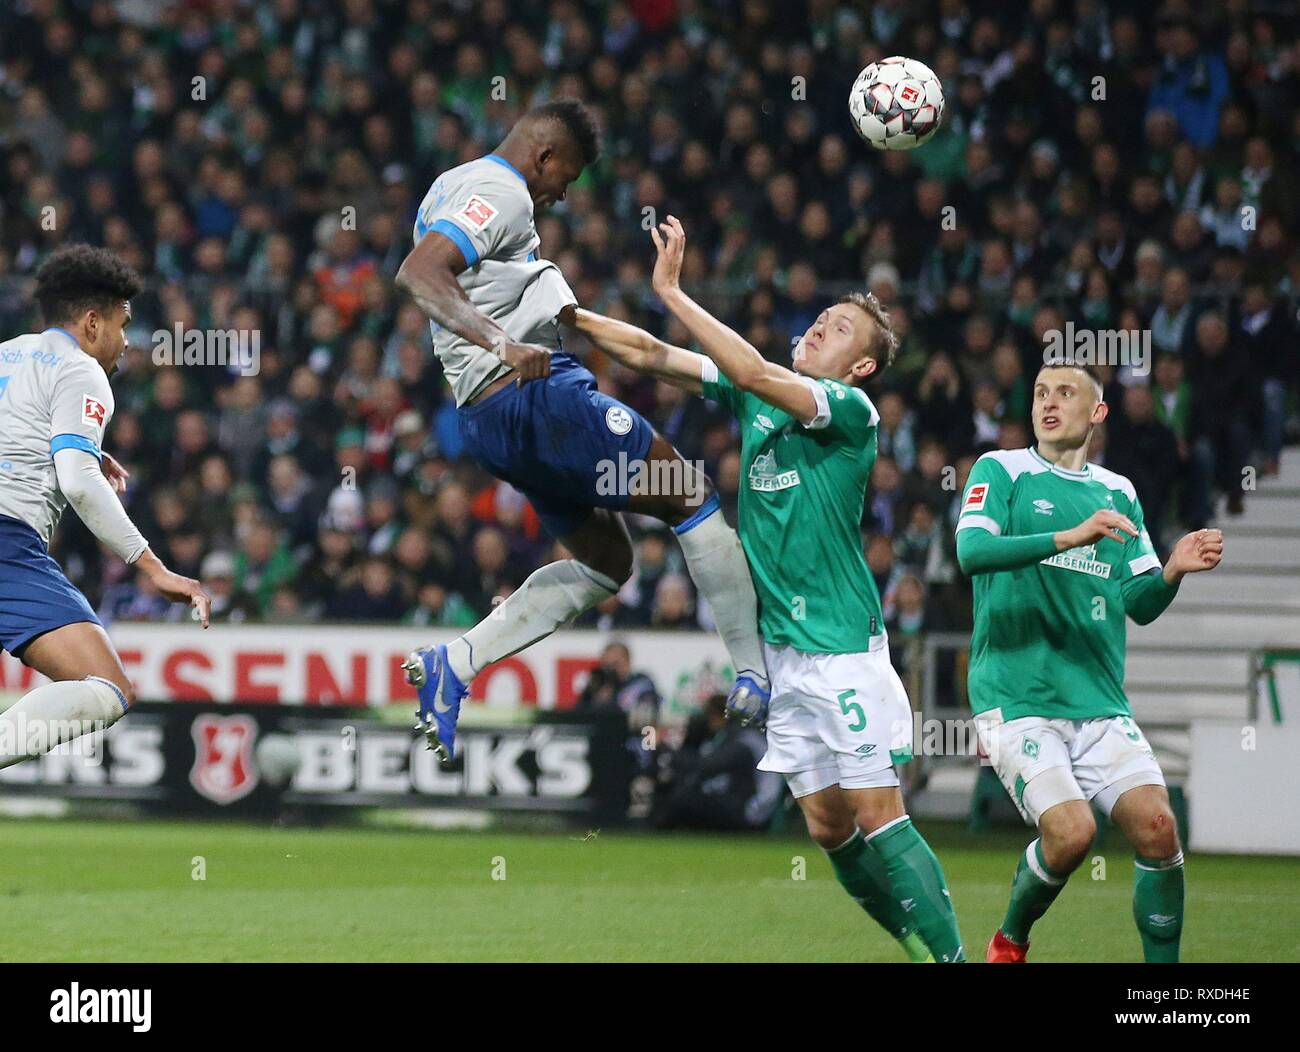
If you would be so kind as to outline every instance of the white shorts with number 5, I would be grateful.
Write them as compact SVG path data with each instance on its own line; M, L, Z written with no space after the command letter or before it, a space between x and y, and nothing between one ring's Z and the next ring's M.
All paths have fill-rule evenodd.
M900 783L893 764L907 762L912 756L912 710L901 681L890 663L888 645L880 636L880 647L869 652L846 654L806 654L787 646L763 645L772 690L767 727L767 749L758 769L784 774L794 796L802 797L837 784L848 789L896 786Z
M1139 785L1165 785L1163 775L1149 743L1130 716L1078 720L1023 717L1004 722L999 708L974 716L979 742L1025 820L1037 826L1043 813L1052 806L1073 800L1090 800L1108 817L1121 794Z

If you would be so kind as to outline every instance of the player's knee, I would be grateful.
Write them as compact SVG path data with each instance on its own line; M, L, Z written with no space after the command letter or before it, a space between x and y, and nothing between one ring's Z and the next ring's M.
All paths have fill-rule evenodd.
M864 798L859 804L856 817L858 826L866 833L874 832L882 827L903 817L906 813L902 801L901 793L896 790L892 792L876 791L863 794Z
M855 829L854 822L850 818L837 819L827 816L806 816L810 836L817 845L825 850L832 850L844 844L853 836Z
M630 544L622 543L610 546L610 550L601 552L597 557L580 560L593 569L607 577L620 586L630 579L633 569L633 554Z
M111 671L93 673L96 677L113 685L117 691L126 708L133 706L136 700L136 696L130 680L119 672L113 670Z
M1054 816L1051 822L1044 822L1041 833L1045 855L1054 869L1071 871L1079 866L1086 857L1096 835L1096 824L1090 812L1072 808L1068 814Z
M1169 808L1160 808L1139 822L1134 847L1138 854L1146 858L1163 859L1173 856L1180 849L1175 818Z
M810 836L818 846L826 850L831 850L842 845L852 837L856 829L853 814L849 809L827 805L826 801L810 798L803 798L799 801Z

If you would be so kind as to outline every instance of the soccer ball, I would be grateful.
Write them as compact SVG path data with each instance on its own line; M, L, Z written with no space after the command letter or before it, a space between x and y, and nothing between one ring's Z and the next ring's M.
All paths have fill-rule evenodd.
M909 150L921 145L930 139L938 129L943 116L944 98L940 81L929 67L914 59L894 55L869 65L856 78L849 96L849 109L855 130L863 140L876 149L889 150Z

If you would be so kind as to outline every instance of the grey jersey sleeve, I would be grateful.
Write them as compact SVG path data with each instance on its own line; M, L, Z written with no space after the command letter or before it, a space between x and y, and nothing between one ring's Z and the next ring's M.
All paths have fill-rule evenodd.
M102 367L87 354L72 354L59 370L54 381L50 405L50 455L67 448L83 450L100 460L104 433L114 408L114 399L107 377Z
M468 267L474 267L483 259L508 255L533 237L532 204L523 183L515 176L503 170L501 177L464 179L452 186L442 198L431 201L419 218L429 232L438 232L452 240L461 251Z
M82 447L68 446L54 452L54 462L60 490L92 533L127 563L134 563L148 547L148 543L131 520L101 469L100 459Z

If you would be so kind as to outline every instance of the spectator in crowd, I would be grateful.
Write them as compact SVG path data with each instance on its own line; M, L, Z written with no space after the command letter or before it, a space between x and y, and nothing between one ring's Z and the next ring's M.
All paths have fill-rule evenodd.
M259 620L261 616L261 611L255 599L236 585L238 570L236 557L225 551L214 551L204 559L200 569L201 578L212 598L211 619L214 624L223 622L235 624Z
M755 768L767 748L763 734L726 719L726 696L720 693L709 696L702 711L691 719L682 746L672 755L667 785L662 787L657 822L658 827L718 831L760 831L766 829L785 791L781 776Z
M1193 457L1201 480L1210 479L1216 489L1226 495L1229 514L1240 515L1244 509L1245 466L1249 453L1249 421L1256 416L1257 397L1250 384L1250 364L1243 349L1231 344L1227 319L1219 312L1211 310L1202 314L1196 322L1195 347L1189 358L1188 374L1194 391L1192 406ZM1202 521L1209 521L1214 512L1207 502L1198 510ZM1208 496L1208 491L1202 480L1201 493Z
M630 732L638 735L642 729L656 722L662 700L651 677L645 673L633 671L629 647L620 640L611 640L602 650L598 664L590 673L577 702L577 708L584 711L617 710L626 715Z
M1162 539L1173 485L1179 475L1181 464L1178 442L1173 431L1156 417L1155 402L1151 388L1143 384L1135 384L1125 389L1121 412L1107 422L1107 462L1109 468L1129 478L1141 495L1146 527L1158 551L1164 554Z

